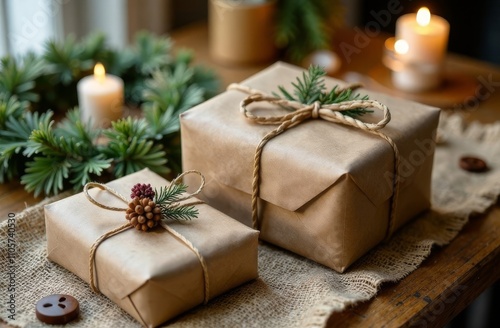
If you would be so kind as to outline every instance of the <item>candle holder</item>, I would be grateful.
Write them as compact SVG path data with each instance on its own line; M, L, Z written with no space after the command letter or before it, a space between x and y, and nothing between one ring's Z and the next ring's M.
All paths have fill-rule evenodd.
M388 68L391 72L391 77L393 86L400 90L410 92L423 92L435 89L441 86L442 82L443 71L442 64L412 61L406 60L395 51L395 38L392 37L386 40L385 45L384 54L382 59L384 66Z

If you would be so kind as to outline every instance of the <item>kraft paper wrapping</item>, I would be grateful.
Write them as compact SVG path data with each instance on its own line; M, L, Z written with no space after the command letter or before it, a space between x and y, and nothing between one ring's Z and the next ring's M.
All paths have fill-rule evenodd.
M97 249L96 256L97 285L101 292L117 304L145 326L154 327L203 302L204 294L204 282L202 268L196 255L183 243L164 229L160 227L151 232L145 233L130 229L106 239ZM257 271L257 258L258 232L247 227L205 204L195 206L199 209L199 217L185 223L169 222L169 226L191 241L206 260L209 276L210 299L258 276ZM95 240L105 233L125 223L125 213L102 209L89 202L83 193L49 204L45 208L48 258L74 273L89 283L89 251ZM133 185L137 183L150 183L154 187L166 186L169 182L147 169L108 183L108 185L123 195L128 196ZM99 202L118 207L126 206L123 202L105 191L95 188L90 190L91 195Z
M380 137L355 128L319 120L309 120L270 140L263 151L261 162L260 205L261 239L282 247L341 272L385 238L388 226L394 175L394 153L390 145ZM247 94L231 89L180 115L184 170L197 168L203 171L207 179L206 187L200 197L219 210L251 227L251 195L254 152L261 139L276 126L253 124L240 113L239 103ZM393 119L381 131L393 139L401 154L400 189L394 225L396 229L430 206L430 182L435 144L434 139L439 117L439 109L365 90L359 88L359 93L388 105ZM269 93L278 90L277 85L283 85L290 91L290 83L303 73L302 69L283 63L277 63L241 83L247 86ZM255 103L251 109L256 115L270 116L284 113L285 109ZM378 113L362 116L365 121L376 122L381 118ZM326 82L328 88L346 83L327 77Z

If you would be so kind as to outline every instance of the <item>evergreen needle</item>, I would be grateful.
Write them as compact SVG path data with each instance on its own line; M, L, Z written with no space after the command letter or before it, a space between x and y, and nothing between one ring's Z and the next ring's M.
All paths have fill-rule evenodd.
M273 92L273 96L297 102L307 105L313 104L314 102L318 101L323 105L338 103L354 100L367 100L368 96L362 96L359 94L354 94L352 89L339 90L337 85L328 92L324 80L324 76L327 74L321 66L311 65L307 72L303 72L302 77L296 77L296 82L292 82L293 89L292 93L282 86L277 86L282 95ZM353 117L360 116L374 111L361 107L346 111L342 111L342 114Z
M70 187L81 189L85 183L107 173L110 178L117 178L147 168L157 173L164 174L174 170L180 171L179 114L216 94L219 88L217 79L213 72L192 65L193 55L186 51L174 52L171 39L144 32L138 34L132 46L120 51L109 47L103 34L94 34L80 41L70 36L62 41L48 41L42 54L29 54L21 58L7 56L0 59L0 183L16 179L21 181L27 191L45 195L56 194ZM95 129L81 119L77 104L76 83L85 76L90 74L95 62L102 62L109 73L120 76L125 82L125 102L144 111L143 118L128 118L113 122L110 129ZM194 212L186 209L170 211L170 216L181 220L192 216ZM64 119L56 123L53 113L65 113ZM107 136L107 143L101 143L102 135Z
M178 205L177 203L181 198L182 194L187 190L187 186L184 184L172 184L167 187L162 187L158 190L155 189L155 202L157 206L161 209L162 217L178 221L189 220L198 216L198 210L193 206L186 206Z

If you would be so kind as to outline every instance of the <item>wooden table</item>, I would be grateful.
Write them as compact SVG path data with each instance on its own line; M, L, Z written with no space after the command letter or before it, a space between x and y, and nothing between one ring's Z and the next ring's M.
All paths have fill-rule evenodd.
M334 327L358 326L363 327L379 326L394 327L401 326L438 327L444 325L468 305L482 292L500 278L500 202L485 214L472 219L458 236L446 247L435 249L431 255L420 267L399 283L385 284L377 297L372 300L332 316L329 321L329 326ZM465 106L452 102L450 107L460 110L469 121L476 120L485 123L500 120L500 92L496 92L500 85L500 68L464 57L449 55L446 62L446 70L451 73L457 73L475 83L469 93L463 93L463 100L469 105ZM200 23L177 31L172 34L177 47L184 47L192 49L196 55L196 63L211 67L221 76L223 88L232 82L238 82L257 72L270 64L241 67L227 67L214 62L210 58L208 51L208 35L206 24ZM375 74L379 68L385 36L381 35L371 39L368 44L358 48L359 52L350 56L348 64L344 56L342 69L333 76L340 78L358 76L347 73L354 72L362 74L362 78L367 87L384 90L397 96L409 98L420 96L398 92L377 81L381 81ZM10 212L18 213L24 208L41 200L25 192L18 182L0 185L0 200L2 204L0 211L0 220L5 220ZM337 53L342 54L340 43L356 46L355 35L350 29L336 33ZM435 101L436 97L429 95L430 102Z

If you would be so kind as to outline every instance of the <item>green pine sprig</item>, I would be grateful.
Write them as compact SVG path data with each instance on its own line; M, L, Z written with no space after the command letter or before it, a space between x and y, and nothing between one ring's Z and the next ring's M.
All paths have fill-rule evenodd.
M154 142L151 138L148 126L144 119L133 119L130 117L112 122L112 128L103 131L104 134L109 140L106 146L100 148L104 155L113 161L114 165L113 172L116 177L121 177L127 175L145 168L149 168L153 171L163 174L170 172L170 169L165 165L167 162L166 155L162 145Z
M3 183L21 175L27 162L31 159L25 152L28 146L30 137L33 130L37 129L41 122L45 121L51 113L33 113L28 111L19 116L9 116L3 129L0 129L0 183Z
M180 140L178 115L184 111L216 94L219 90L218 80L212 71L192 65L193 55L188 50L173 52L171 39L141 32L132 46L121 50L110 48L103 34L93 34L79 42L71 36L62 41L48 41L43 54L29 54L21 58L5 57L0 59L0 184L14 179L21 180L27 190L36 194L52 195L68 188L81 189L86 182L104 178L111 179L135 172L146 167L157 173L181 172ZM87 123L81 121L76 92L76 84L81 78L92 73L91 69L97 61L103 63L109 73L120 76L125 82L125 102L133 107L139 107L145 118L129 118L113 122L109 129L94 128Z
M25 185L26 190L32 192L36 195L43 193L47 195L56 194L65 189L68 184L72 184L74 188L78 189L101 174L111 166L111 159L105 158L96 145L97 134L81 122L79 110L75 109L68 113L66 118L56 126L50 111L41 115L37 125L32 131L27 142L24 146L23 155L31 160L26 163L25 173L21 178L21 183Z
M43 74L45 69L43 60L42 60L33 53L29 53L25 56L18 60L12 57L7 56L0 59L0 92L8 96L14 95L21 101L28 101L33 102L38 101L39 95L34 90L36 84L35 80Z
M343 89L339 91L338 86L336 86L329 91L325 91L327 90L324 79L326 72L319 66L311 65L307 72L303 72L301 77L296 77L296 82L292 82L293 91L288 91L284 86L277 86L282 95L273 92L274 96L301 103L307 105L313 104L314 102L318 101L323 105L338 103L354 100L367 100L369 96L362 96L359 94L355 94L352 89ZM355 117L374 112L371 110L361 107L341 112L345 115Z
M182 184L172 184L167 187L162 187L158 190L155 189L155 202L157 206L161 209L162 216L165 218L174 220L179 221L183 221L190 220L197 217L199 213L197 209L193 206L182 206L184 205L176 206L171 206L178 202L181 198L182 194L186 192L187 186L181 183Z

